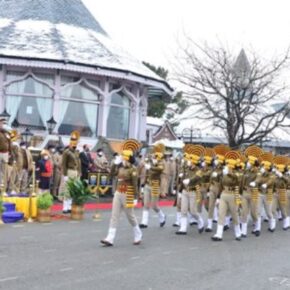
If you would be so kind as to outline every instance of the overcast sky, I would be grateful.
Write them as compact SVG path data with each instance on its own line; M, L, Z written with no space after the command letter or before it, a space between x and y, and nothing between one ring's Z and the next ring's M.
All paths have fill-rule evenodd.
M260 54L268 56L282 53L290 43L290 0L284 0L167 0L82 0L112 38L139 59L147 61L157 65L168 67L176 49L176 39L181 37L184 31L195 40L214 43L218 40L238 52L242 48L253 48Z

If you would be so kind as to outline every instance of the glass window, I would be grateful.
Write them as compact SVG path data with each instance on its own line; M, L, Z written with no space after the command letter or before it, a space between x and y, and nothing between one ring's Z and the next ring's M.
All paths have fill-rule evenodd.
M128 138L129 132L130 109L130 101L128 97L122 92L117 92L119 93L114 93L111 97L111 104L108 118L107 127L107 136L108 138L117 139L124 139Z
M6 102L5 104L7 112L11 115L9 122L15 127L20 126L27 126L38 129L46 129L46 121L51 117L52 113L52 101L53 91L46 85L35 80L31 77L29 77L24 80L10 84L6 89Z
M78 130L82 136L87 136L92 137L97 135L98 104L99 96L95 91L89 88L84 84L68 85L62 89L61 94L62 99L61 104L60 125L57 131L61 134L69 135L73 130Z

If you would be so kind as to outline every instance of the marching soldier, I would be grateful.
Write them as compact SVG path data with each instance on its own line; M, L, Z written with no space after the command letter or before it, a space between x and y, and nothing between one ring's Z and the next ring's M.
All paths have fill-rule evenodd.
M62 161L62 173L63 177L61 189L61 193L64 195L63 202L63 213L70 213L71 211L72 201L67 190L66 185L67 181L71 178L71 179L75 179L80 177L81 169L79 154L77 150L77 146L80 136L79 132L75 131L74 130L71 134L70 143L68 148L63 152Z
M214 153L209 152L211 151L207 147L208 153L208 155L206 155L205 159L208 159L208 163L211 159L212 168L210 178L209 197L208 214L207 227L205 231L208 232L212 232L214 213L216 209L216 203L221 193L222 188L221 184L222 172L222 166L224 162L224 157L225 153L229 151L227 147L223 145L219 145L221 146L217 146L213 149ZM208 158L214 155L216 157L213 159Z
M169 188L170 169L170 165L171 167L169 156L170 156L170 152L165 152L164 155L164 159L163 161L164 165L164 169L162 173L161 172L160 190L160 196L164 198L165 197L167 196Z
M219 209L219 215L217 228L217 232L212 238L213 241L222 241L223 235L225 217L228 210L230 212L233 220L236 240L241 241L241 232L239 223L238 210L241 202L240 199L240 182L239 177L236 171L236 167L238 164L241 157L239 153L235 151L230 151L225 155L226 165L223 170L222 182L222 186L223 190L220 198Z
M257 238L260 234L261 228L261 218L259 210L260 198L260 194L257 185L255 181L259 175L259 163L258 159L263 153L262 149L254 145L249 147L245 151L245 155L247 158L246 171L244 172L242 184L243 191L242 200L242 215L241 219L242 225L242 237L246 237L247 235L248 217L250 212L255 226L252 232Z
M288 157L279 155L274 157L274 162L276 169L276 178L274 184L274 191L275 191L273 199L273 206L272 210L274 215L275 216L277 212L276 209L278 208L281 212L283 220L283 230L288 230L290 226L289 218L288 213L288 200L287 195L288 181L285 175L284 175L286 167L288 162Z
M165 167L163 158L164 146L165 145L159 144L154 147L154 151L153 157L150 161L150 163L145 165L147 172L147 176L144 189L143 199L144 205L142 215L142 220L140 226L142 228L147 228L149 220L149 215L150 203L152 208L158 215L159 219L160 227L164 226L166 222L166 216L160 208L158 204L159 201L160 191L161 175Z
M200 187L202 179L202 173L198 166L200 162L201 157L204 153L204 147L199 145L192 145L190 155L190 159L191 163L188 168L185 175L183 177L183 185L181 201L181 216L180 227L176 234L179 235L186 235L187 233L188 215L188 211L198 222L198 229L199 233L202 233L204 229L204 223L200 213L199 214L197 206L201 199Z
M140 145L137 141L133 140L127 140L123 145L122 157L115 160L114 165L112 169L111 175L117 176L117 189L114 195L113 201L112 214L108 233L105 239L101 240L101 243L105 246L113 246L116 233L117 224L119 220L121 211L124 210L129 222L133 227L134 239L133 244L138 246L141 242L142 238L142 232L139 227L137 219L134 212L134 207L137 202L138 197L137 172L137 168L133 165L135 161L134 155L134 151L139 149Z

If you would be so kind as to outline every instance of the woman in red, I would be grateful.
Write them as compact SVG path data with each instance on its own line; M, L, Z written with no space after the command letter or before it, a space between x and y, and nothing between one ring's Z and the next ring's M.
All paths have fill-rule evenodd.
M52 162L50 158L50 155L48 150L42 150L41 154L41 158L38 162L36 171L37 169L39 183L39 187L41 191L49 191L50 187L50 184L53 172L53 167Z

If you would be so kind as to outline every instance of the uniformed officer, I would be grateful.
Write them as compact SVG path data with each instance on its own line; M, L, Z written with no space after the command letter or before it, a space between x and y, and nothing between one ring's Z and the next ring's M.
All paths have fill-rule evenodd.
M116 233L117 224L119 220L122 209L125 211L128 221L132 225L134 237L133 244L138 246L142 240L142 232L139 227L137 219L134 212L134 206L136 205L138 198L138 184L137 169L133 164L135 163L134 152L140 148L140 144L134 140L127 140L123 145L122 157L117 158L114 162L114 165L111 170L111 175L117 177L117 189L114 195L112 207L112 213L108 233L105 239L101 240L101 243L105 246L113 246Z
M81 173L81 166L80 161L79 154L77 150L77 146L80 136L79 132L75 131L74 130L71 134L70 143L68 148L63 152L62 161L62 175L63 175L61 187L60 191L63 196L63 213L69 213L71 212L72 200L68 192L66 183L70 178L72 179L79 178Z

